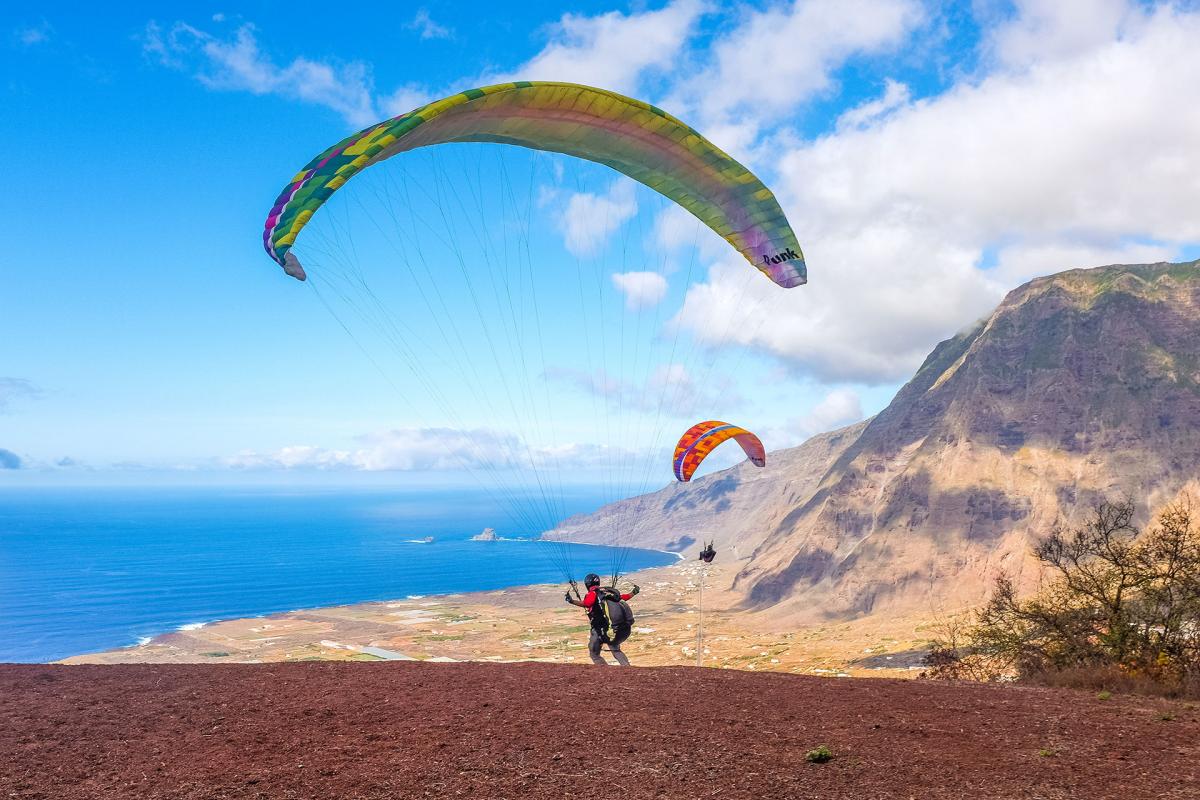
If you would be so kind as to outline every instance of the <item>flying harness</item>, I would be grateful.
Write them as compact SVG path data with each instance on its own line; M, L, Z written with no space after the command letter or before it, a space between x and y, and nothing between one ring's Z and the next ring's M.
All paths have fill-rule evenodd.
M634 622L634 614L628 602L622 599L620 591L613 587L595 587L596 600L589 612L590 623L601 635L607 641L609 631L619 625L625 625L632 626Z

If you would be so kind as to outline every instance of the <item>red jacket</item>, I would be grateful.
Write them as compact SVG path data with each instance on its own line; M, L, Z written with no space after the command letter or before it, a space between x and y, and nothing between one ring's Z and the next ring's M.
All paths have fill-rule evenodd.
M596 588L591 588L582 600L584 608L590 613L596 601ZM622 600L630 600L634 595L627 593L623 593L620 595Z

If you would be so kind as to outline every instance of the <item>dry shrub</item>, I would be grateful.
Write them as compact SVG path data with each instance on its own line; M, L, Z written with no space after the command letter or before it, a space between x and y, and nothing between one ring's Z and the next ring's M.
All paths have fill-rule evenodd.
M1136 506L1128 500L1098 504L1088 522L1077 528L1056 527L1033 551L1051 576L1047 586L1030 598L1020 598L1007 575L999 575L990 601L974 615L972 623L958 623L943 629L926 661L929 677L994 681L1010 676L1029 683L1177 696L1200 697L1200 534L1192 525L1188 500L1165 508L1150 531L1140 532L1132 523Z
M1134 694L1176 698L1200 696L1200 686L1194 686L1174 681L1164 682L1146 675L1130 674L1115 666L1090 666L1048 670L1021 676L1021 681L1028 684L1051 687L1080 689L1092 692L1108 692L1114 694Z
M972 623L969 617L959 615L936 620L933 626L934 638L931 649L924 658L925 669L918 677L942 680L964 680L982 682L992 682L1012 679L1013 675L1006 673L1004 664L974 651L970 643L972 634Z

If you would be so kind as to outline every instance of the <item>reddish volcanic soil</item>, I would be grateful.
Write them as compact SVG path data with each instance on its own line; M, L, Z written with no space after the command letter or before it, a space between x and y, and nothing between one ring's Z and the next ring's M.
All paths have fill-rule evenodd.
M1200 713L1183 703L1116 697L1106 702L1082 692L870 679L838 679L683 668L608 669L542 664L431 664L392 662L198 666L0 666L0 798L157 798L561 798L591 795L613 800L660 797L771 800L775 798L1200 798ZM824 743L836 756L824 765L805 763L804 752Z

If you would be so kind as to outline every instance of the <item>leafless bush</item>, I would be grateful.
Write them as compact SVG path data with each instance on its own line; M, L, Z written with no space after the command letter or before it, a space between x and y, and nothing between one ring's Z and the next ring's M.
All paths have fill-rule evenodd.
M1006 678L1003 664L976 651L971 644L972 632L972 620L963 614L936 620L933 627L934 637L933 646L924 659L925 670L919 677L946 680L964 680L990 682Z

